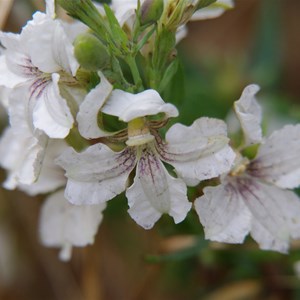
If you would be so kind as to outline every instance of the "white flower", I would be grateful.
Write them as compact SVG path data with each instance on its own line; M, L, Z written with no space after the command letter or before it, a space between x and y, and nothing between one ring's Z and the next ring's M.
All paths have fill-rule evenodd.
M65 152L58 160L58 164L65 169L68 181L65 193L66 198L73 204L99 204L109 200L126 190L129 175L136 167L136 173L133 184L127 189L126 194L130 208L129 213L136 222L145 228L151 228L164 212L174 218L175 223L181 222L191 207L186 195L186 186L182 179L171 176L166 169L162 161L174 166L178 174L199 180L215 177L229 169L235 156L233 152L227 144L226 127L222 121L205 118L198 119L190 127L177 124L171 127L164 142L157 131L165 124L167 118L177 116L177 109L171 104L164 103L157 92L153 90L148 90L135 95L119 90L114 90L105 103L104 99L108 94L101 99L97 98L99 105L104 104L101 109L104 113L118 117L122 121L128 123L128 128L123 132L115 133L114 138L122 137L128 146L119 152L114 152L107 146L103 144L95 144L81 153L76 153L72 148ZM85 129L81 131L82 136L91 137L87 124L91 122L95 122L95 118L88 119L82 118L79 127ZM104 82L90 92L85 101L91 102L91 95L97 95L97 89L102 90ZM163 113L166 117L158 122L146 117ZM107 136L107 132L98 129L98 137ZM96 128L96 124L91 124L92 128ZM92 137L97 138L93 133ZM100 110L92 107L96 111Z
M6 70L7 76L0 76L0 85L12 88L21 83L26 84L30 92L28 96L30 98L28 112L32 116L34 127L44 131L50 138L63 138L67 136L74 120L66 98L62 96L60 90L71 85L76 87L77 81L74 77L79 66L73 54L73 49L72 42L65 33L64 28L60 21L53 19L54 10L52 1L47 1L47 14L38 12L33 15L33 19L27 23L20 34L6 33L1 32L0 37L1 43L6 49L4 53L5 60L2 58L0 62L1 70Z
M42 242L45 246L62 248L60 252L60 259L66 261L70 259L73 246L81 247L94 243L94 237L102 220L102 212L105 208L105 204L89 206L75 206L69 203L64 197L63 191L58 191L46 199L41 209L40 222L40 237Z
M32 120L27 118L26 111L28 107L28 97L25 96L29 89L21 85L11 90L13 91L9 94L8 111L10 118L10 126L4 132L0 140L0 165L8 171L8 177L4 183L4 187L8 189L13 189L17 187L30 195L34 195L40 193L46 193L64 185L67 182L63 175L61 168L54 164L54 159L60 155L67 147L63 140L50 140L40 129L35 129L32 125ZM25 97L23 101L19 101L21 97Z
M201 222L204 226L206 238L220 242L237 243L242 243L245 237L249 232L262 249L269 249L287 253L290 238L300 238L300 201L295 193L285 189L297 187L300 183L300 163L299 159L300 143L300 125L288 125L280 130L276 131L269 137L262 141L256 157L250 161L241 155L237 157L235 165L229 173L223 177L219 186L204 188L204 195L195 201L195 206ZM260 114L253 114L254 110L259 112L254 96L258 88L252 85L246 88L240 100L235 103L235 108L241 123L248 144L259 141L261 133L257 122L260 118Z

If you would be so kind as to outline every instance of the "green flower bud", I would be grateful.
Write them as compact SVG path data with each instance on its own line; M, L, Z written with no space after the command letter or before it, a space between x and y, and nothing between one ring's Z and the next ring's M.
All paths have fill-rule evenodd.
M164 0L145 0L142 5L141 8L141 15L140 22L141 20L141 25L145 25L151 23L153 23L159 20L163 12L164 6Z
M79 34L74 43L75 51L75 56L81 66L86 69L92 71L96 71L104 68L108 65L110 61L110 57L105 47L102 43L97 37L90 33Z

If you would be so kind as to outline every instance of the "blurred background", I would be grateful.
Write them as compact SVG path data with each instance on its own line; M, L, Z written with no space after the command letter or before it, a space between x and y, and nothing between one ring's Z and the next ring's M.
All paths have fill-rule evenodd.
M162 218L152 230L146 231L136 225L128 216L126 200L122 195L109 203L94 244L83 249L75 249L71 263L59 262L57 249L48 249L40 245L38 233L39 210L44 197L29 197L18 191L8 191L0 189L0 300L178 300L263 300L300 299L300 242L293 242L289 256L259 249L249 237L243 245L228 245L206 242L203 237L203 230L195 213L191 211L184 222L175 226L168 216ZM230 112L232 102L238 99L244 87L251 82L262 86L258 98L264 109L264 125L266 134L287 123L299 122L300 118L300 0L236 0L236 7L217 19L195 22L188 24L189 35L179 44L178 54L183 63L176 77L175 84L164 97L177 101L181 111L180 121L189 125L196 118L203 116L225 118ZM19 32L35 10L44 10L43 0L0 0L0 26L3 31ZM4 112L1 116L1 130L8 123ZM175 86L184 86L184 91L179 91ZM196 191L191 189L190 194L191 200ZM1 171L1 183L6 175Z

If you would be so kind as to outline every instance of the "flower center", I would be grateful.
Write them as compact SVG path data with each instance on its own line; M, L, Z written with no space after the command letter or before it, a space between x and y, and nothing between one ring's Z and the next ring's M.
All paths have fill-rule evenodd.
M233 168L232 169L229 174L231 176L238 176L245 172L250 162L248 158L244 157L239 154L237 154L237 158Z
M145 119L143 118L137 118L135 119L134 119L128 123L128 139L125 143L129 146L136 146L149 143L150 142L154 140L154 136L150 134L150 131Z

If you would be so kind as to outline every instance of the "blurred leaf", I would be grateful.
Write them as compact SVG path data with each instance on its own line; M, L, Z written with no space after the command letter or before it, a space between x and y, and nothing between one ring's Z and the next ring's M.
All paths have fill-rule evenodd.
M282 61L281 57L282 47L281 16L282 8L281 10L282 1L278 0L265 0L260 2L261 9L259 21L257 24L257 30L256 38L251 60L249 62L249 67L252 73L252 77L258 82L264 85L273 86L277 84L280 78L280 74Z

